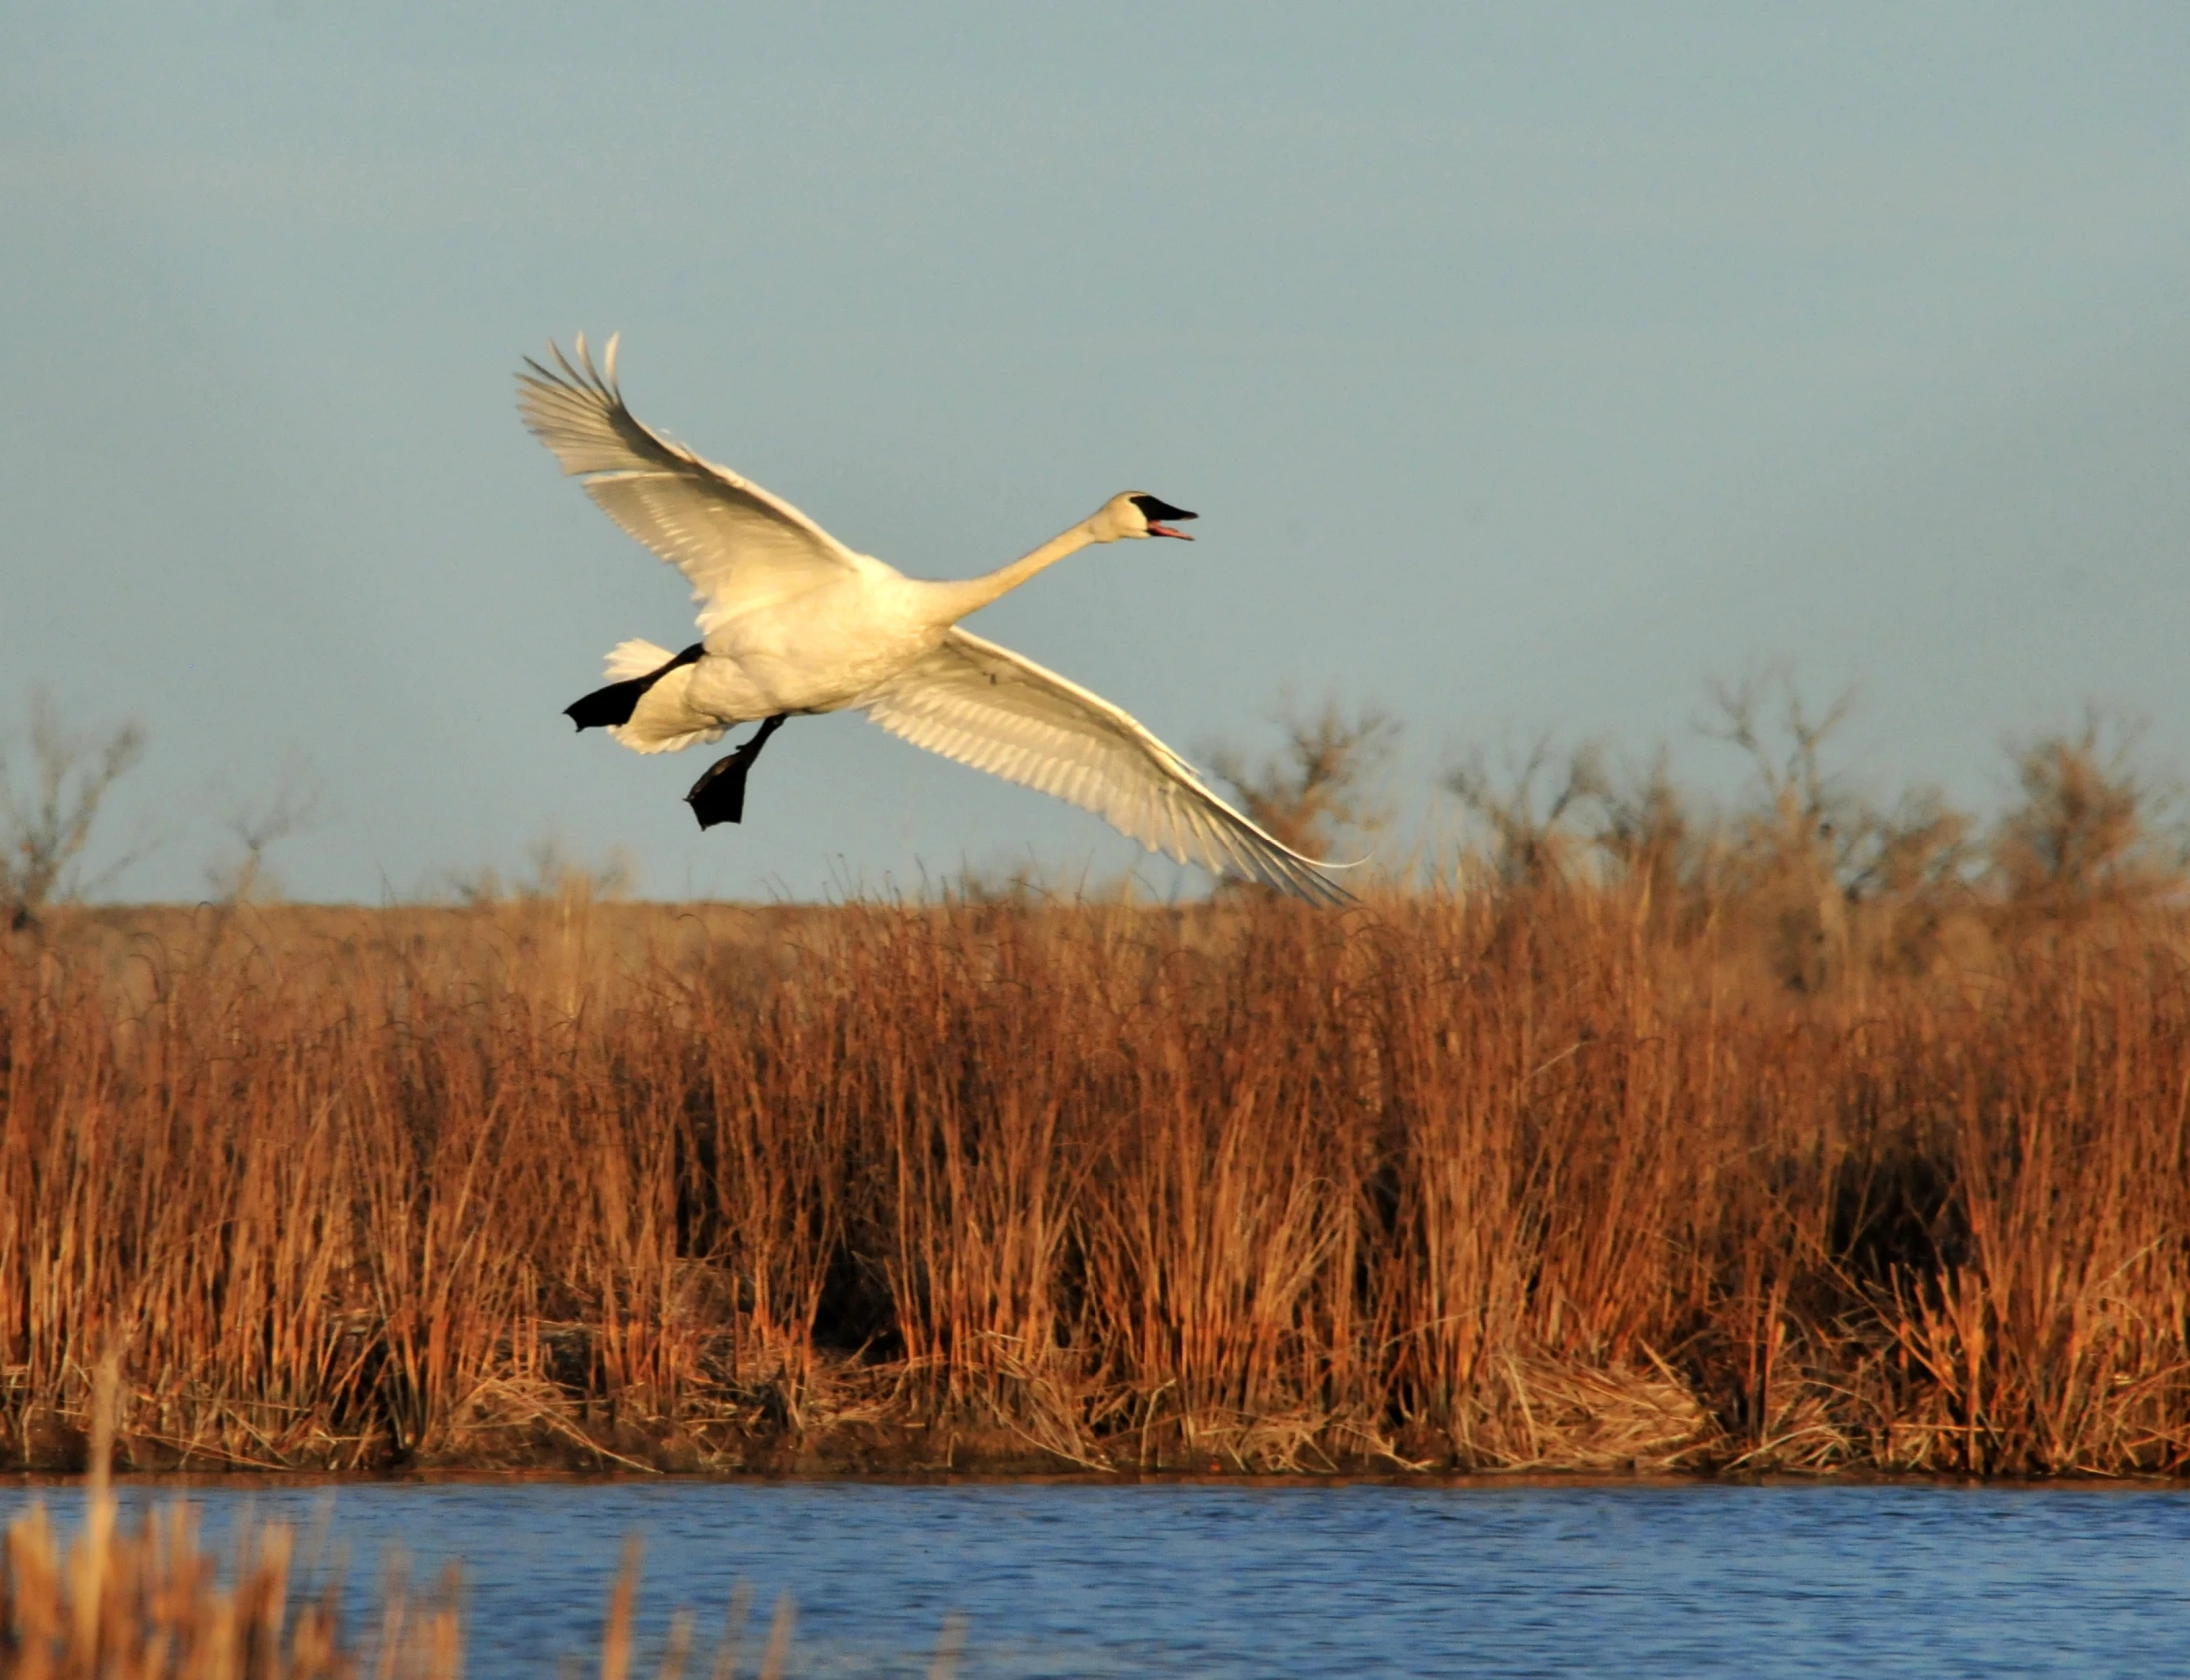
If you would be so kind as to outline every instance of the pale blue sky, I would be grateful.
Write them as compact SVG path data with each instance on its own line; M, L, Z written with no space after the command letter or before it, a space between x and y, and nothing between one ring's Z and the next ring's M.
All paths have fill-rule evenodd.
M640 759L560 718L618 639L687 640L684 584L611 527L516 424L510 374L551 333L623 331L625 388L640 415L791 498L851 544L928 576L987 570L1131 485L1201 511L1200 542L1095 550L1045 576L974 625L1123 704L1178 747L1263 742L1280 691L1381 703L1406 721L1417 789L1457 750L1548 729L1674 747L1704 777L1724 754L1688 734L1707 678L1785 659L1815 694L1860 685L1847 760L1879 789L1934 778L1973 802L1999 794L2001 736L2062 722L2089 698L2150 715L2156 754L2190 764L2190 7L2157 5L1025 6L114 5L15 0L0 16L0 711L42 683L92 720L143 717L153 738L112 831L150 823L164 842L116 885L127 897L198 894L224 810L300 759L325 787L325 820L275 858L297 896L373 899L521 854L548 834L583 855L628 845L654 894L801 895L1027 860L1111 874L1140 855L1094 819L906 747L854 718L794 721L755 770L747 824L700 835L680 797L707 758Z

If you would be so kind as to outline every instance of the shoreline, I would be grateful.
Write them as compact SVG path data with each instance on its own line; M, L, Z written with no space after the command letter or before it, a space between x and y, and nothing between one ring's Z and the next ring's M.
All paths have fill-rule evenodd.
M1109 1462L1034 1448L1012 1427L945 1426L941 1455L931 1428L858 1425L794 1440L779 1434L622 1434L591 1444L566 1431L490 1453L449 1452L406 1462L240 1464L117 1433L112 1474L135 1486L309 1486L539 1483L602 1484L806 1482L889 1485L1002 1485L1278 1487L1375 1485L1396 1487L1890 1485L1913 1484L2039 1488L2135 1486L2190 1492L2190 1473L2153 1470L2118 1472L2076 1467L2036 1475L1915 1467L1847 1459L1820 1466L1731 1451L1729 1442L1699 1443L1687 1453L1624 1466L1593 1457L1511 1464L1397 1463L1388 1455L1271 1467L1174 1450L1166 1460ZM0 1486L87 1485L88 1436L54 1435L55 1450L30 1463L0 1464Z
M184 1494L197 1489L253 1494L275 1489L519 1486L568 1487L747 1486L1152 1489L1169 1488L1250 1491L1368 1488L1465 1492L1592 1490L1799 1489L1928 1487L1969 1491L2190 1493L2190 1478L2155 1474L2114 1476L2072 1472L2050 1477L1998 1477L1938 1471L1884 1471L1855 1467L1825 1471L1666 1471L1546 1470L1270 1472L1121 1471L1111 1472L987 1469L917 1469L578 1470L547 1467L488 1468L444 1466L357 1472L281 1471L113 1470L108 1483L117 1493ZM0 1470L0 1491L84 1493L95 1483L91 1472Z

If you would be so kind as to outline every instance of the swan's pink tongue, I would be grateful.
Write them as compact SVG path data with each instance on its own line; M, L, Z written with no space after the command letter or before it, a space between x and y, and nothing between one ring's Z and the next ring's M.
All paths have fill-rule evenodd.
M1148 527L1149 536L1166 537L1189 541L1193 540L1192 535L1158 523L1151 523Z

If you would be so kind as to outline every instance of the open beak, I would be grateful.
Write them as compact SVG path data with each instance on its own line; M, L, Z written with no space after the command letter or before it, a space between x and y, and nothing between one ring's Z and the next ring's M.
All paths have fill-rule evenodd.
M1130 498L1147 523L1146 532L1148 536L1192 540L1188 534L1163 521L1190 521L1198 517L1194 512L1172 505L1151 494L1136 494Z

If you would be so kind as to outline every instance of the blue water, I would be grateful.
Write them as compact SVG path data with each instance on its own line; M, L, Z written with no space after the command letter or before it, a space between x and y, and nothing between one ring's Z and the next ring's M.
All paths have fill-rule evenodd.
M752 1675L769 1604L786 1590L798 1601L795 1675L919 1674L947 1611L967 1614L966 1677L1492 1675L1721 1676L2190 1676L2190 1491L1882 1485L1141 1486L628 1482L124 1488L126 1504L183 1496L200 1503L215 1537L246 1507L309 1527L331 1498L333 1535L349 1550L352 1614L373 1596L383 1547L401 1545L419 1581L453 1557L465 1565L472 1677L549 1676L566 1653L593 1652L624 1535L646 1542L640 1628L656 1650L674 1607L693 1607L711 1644L734 1581L750 1582L757 1600L740 1673ZM0 1519L39 1495L66 1521L81 1497L73 1489L0 1486Z

